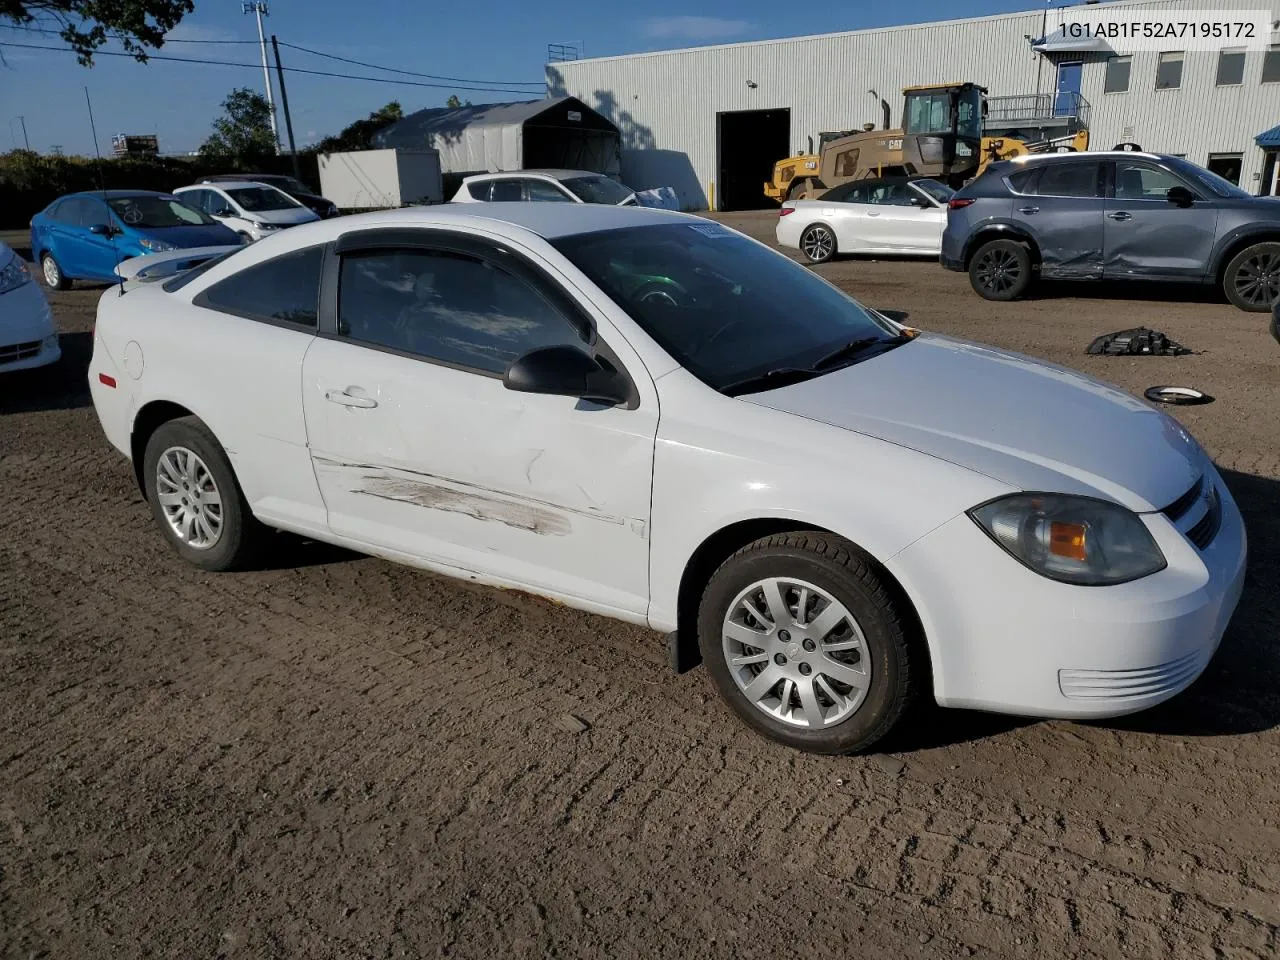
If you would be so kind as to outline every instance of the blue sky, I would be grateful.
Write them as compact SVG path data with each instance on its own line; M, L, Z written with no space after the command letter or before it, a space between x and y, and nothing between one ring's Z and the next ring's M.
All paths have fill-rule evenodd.
M336 56L440 76L509 83L538 97L548 42L581 41L589 57L1008 12L1038 7L1036 0L971 0L962 12L943 0L900 0L892 4L851 3L808 7L812 12L783 24L776 1L743 0L627 6L581 0L488 0L482 3L412 3L405 0L362 0L357 4L335 0L271 0L265 30L280 40ZM114 133L157 133L164 152L192 151L204 140L221 101L236 85L263 90L262 70L154 61L144 65L119 57L99 57L92 69L81 68L71 54L0 46L0 152L22 144L21 115L33 150L47 151L59 144L67 154L93 152L83 88L89 86L101 149L107 153ZM442 105L451 92L477 103L527 98L514 93L467 90L458 82L440 88L328 78L290 73L285 76L298 146L335 132L393 99L407 110ZM259 63L256 44L221 42L256 40L255 18L242 14L240 0L197 0L195 13L187 17L160 52L165 55ZM281 51L285 66L392 78L389 74L286 49ZM0 41L60 46L58 37L0 26Z

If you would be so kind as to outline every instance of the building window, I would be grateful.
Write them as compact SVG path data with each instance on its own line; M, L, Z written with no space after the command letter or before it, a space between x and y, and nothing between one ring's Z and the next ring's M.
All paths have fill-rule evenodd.
M1245 51L1241 49L1222 49L1219 54L1217 69L1216 85L1220 86L1229 85L1239 85L1243 83L1243 79L1245 64Z
M1262 83L1280 82L1280 45L1272 45L1263 57Z
M1184 53L1179 51L1160 53L1157 69L1155 87L1157 89L1176 89L1180 87L1181 83Z
M1129 87L1132 58L1131 56L1117 56L1107 60L1104 84L1104 93L1126 92Z
M1218 175L1238 186L1240 180L1242 165L1242 153L1224 153L1214 154L1210 153L1206 167L1209 171Z

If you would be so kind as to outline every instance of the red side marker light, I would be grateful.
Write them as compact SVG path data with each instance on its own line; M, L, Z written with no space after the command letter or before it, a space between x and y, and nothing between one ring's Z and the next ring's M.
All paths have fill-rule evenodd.
M948 201L948 207L951 209L960 209L968 206L976 201L972 198L953 198Z
M795 212L795 208L791 207L784 207L780 209L779 214L780 217L785 216L794 212Z
M103 373L99 373L98 378L101 383L110 388L115 388L117 384L115 378Z

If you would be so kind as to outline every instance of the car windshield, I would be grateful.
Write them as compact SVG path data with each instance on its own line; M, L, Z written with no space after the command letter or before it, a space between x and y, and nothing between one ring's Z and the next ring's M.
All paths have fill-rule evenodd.
M311 190L299 181L291 177L283 175L277 176L273 176L267 177L257 177L248 179L254 179L288 192L310 194Z
M927 194L940 204L945 204L954 196L955 192L952 188L938 181L930 179L912 181L913 186Z
M216 221L173 196L134 196L107 199L108 204L117 217L127 226L149 229L212 224Z
M300 205L287 195L271 187L246 187L225 190L227 194L243 209L250 212L275 211L295 208Z
M633 193L631 189L610 178L602 176L578 177L561 181L569 190L586 203L619 204Z
M730 393L749 392L736 386L763 377L756 389L766 389L770 374L815 375L837 368L834 359L853 361L876 350L902 342L900 331L800 264L712 221L631 227L574 235L553 240L554 245L622 308L678 362L710 387Z
M1251 196L1247 191L1232 183L1224 178L1182 158L1165 158L1166 162L1176 171L1199 183L1220 197L1229 198L1247 198Z

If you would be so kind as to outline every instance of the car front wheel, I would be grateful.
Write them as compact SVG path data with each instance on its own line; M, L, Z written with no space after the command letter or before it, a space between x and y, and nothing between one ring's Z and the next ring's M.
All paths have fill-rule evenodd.
M770 739L809 752L837 755L865 750L883 738L902 716L915 694L917 664L909 646L903 611L871 564L848 542L819 532L800 532L763 538L739 550L720 567L704 591L699 613L698 631L701 654L722 697L744 722Z
M1224 276L1224 292L1230 301L1240 309L1251 312L1265 312L1270 310L1275 302L1280 299L1280 242L1261 242L1245 248L1228 263Z
M1014 240L998 239L983 244L975 253L970 263L969 274L972 288L983 298L995 301L1011 301L1023 295L1029 287L1032 277L1032 267L1029 249L1025 244Z
M248 507L225 452L206 425L194 416L164 422L146 444L143 467L147 498L154 517L166 539L184 559L207 570L221 571L249 566L257 555L264 530Z
M831 259L837 252L836 238L830 229L821 225L813 225L806 229L800 239L800 249L811 263L824 263Z

